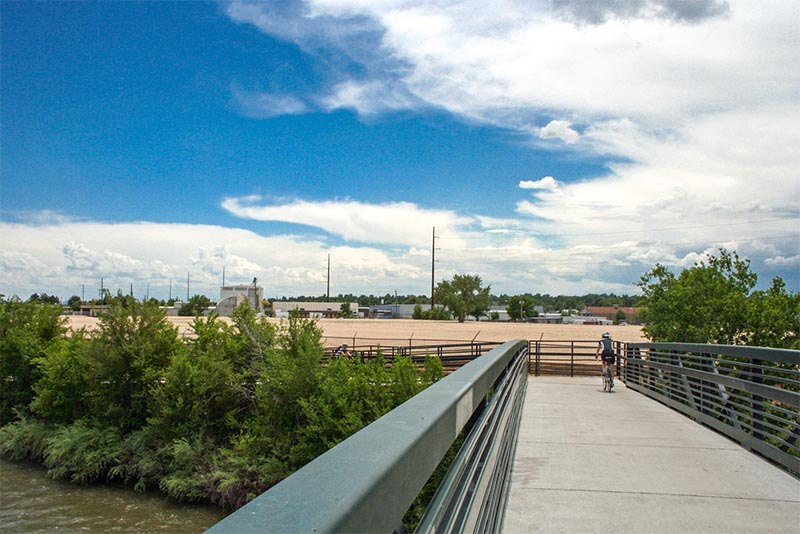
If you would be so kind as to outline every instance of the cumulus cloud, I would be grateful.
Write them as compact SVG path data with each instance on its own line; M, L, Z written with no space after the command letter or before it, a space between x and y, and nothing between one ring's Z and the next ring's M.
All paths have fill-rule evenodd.
M571 128L572 123L570 121L558 120L553 120L544 127L539 130L539 137L543 139L559 139L569 144L577 142L580 136L578 132Z

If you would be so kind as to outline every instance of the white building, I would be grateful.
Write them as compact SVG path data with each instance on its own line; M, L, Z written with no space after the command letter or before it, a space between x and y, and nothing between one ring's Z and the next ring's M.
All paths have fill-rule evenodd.
M250 307L258 312L262 312L263 287L257 285L257 281L255 278L252 284L246 285L228 285L220 287L220 298L215 310L222 316L229 316L235 308L245 301L250 305Z

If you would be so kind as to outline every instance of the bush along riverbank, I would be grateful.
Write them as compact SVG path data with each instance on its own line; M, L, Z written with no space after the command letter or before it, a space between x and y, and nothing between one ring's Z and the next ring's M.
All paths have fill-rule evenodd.
M294 316L278 326L259 318L246 305L235 310L231 325L214 317L194 319L195 338L184 341L157 305L134 303L112 305L95 331L66 332L59 308L14 300L0 303L0 400L0 455L9 459L39 462L47 466L49 476L83 484L121 480L140 491L157 488L181 502L209 502L227 509L238 508L328 449L444 376L440 360L430 357L421 371L408 359L396 359L388 369L381 358L364 363L346 358L323 361L322 333L315 322Z

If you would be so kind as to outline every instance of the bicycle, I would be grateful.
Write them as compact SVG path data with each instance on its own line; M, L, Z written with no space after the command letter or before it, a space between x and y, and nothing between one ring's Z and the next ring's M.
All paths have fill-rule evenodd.
M613 379L613 375L611 370L611 366L604 359L602 367L603 386L603 390L610 393L614 386Z

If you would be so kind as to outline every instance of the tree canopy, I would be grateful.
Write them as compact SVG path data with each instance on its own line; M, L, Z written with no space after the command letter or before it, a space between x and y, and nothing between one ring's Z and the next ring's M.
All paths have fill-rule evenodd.
M180 316L195 316L202 315L204 311L210 308L214 304L207 296L196 294L190 298L188 302L184 303L179 309L178 314Z
M536 305L533 297L526 295L518 295L509 298L507 308L507 312L511 320L518 321L538 316L538 312L534 309Z
M739 258L738 253L720 249L718 256L710 256L707 262L700 262L676 275L664 266L659 264L642 276L638 284L644 296L644 309L640 315L647 323L643 330L652 341L696 343L744 344L797 349L800 326L800 294L787 292L783 280L777 276L769 290L756 291L757 275L751 271L749 260Z
M491 307L490 286L482 287L481 277L477 275L462 275L456 274L451 281L444 280L437 285L435 291L437 301L447 307L459 322L463 322L467 316L474 316L478 321Z

